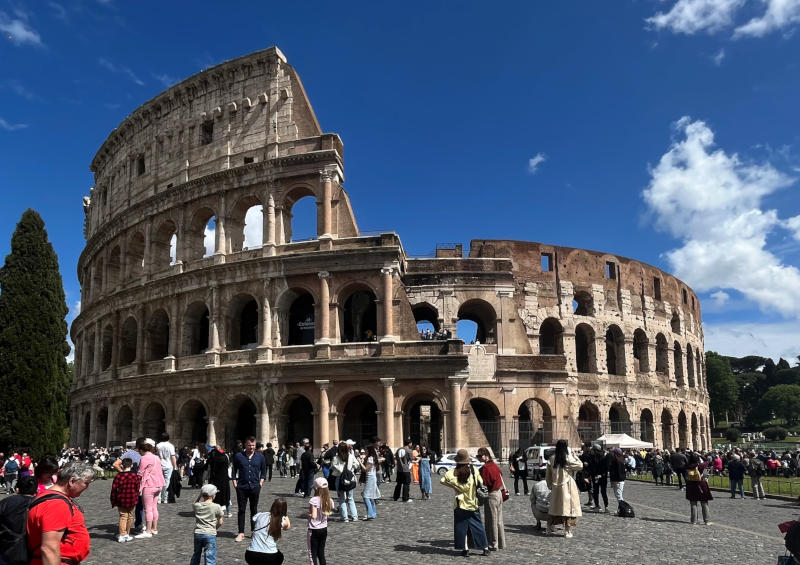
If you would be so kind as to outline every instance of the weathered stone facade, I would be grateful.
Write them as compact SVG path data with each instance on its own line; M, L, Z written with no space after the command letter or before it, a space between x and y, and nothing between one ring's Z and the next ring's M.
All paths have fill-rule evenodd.
M466 258L458 247L437 250L436 258L408 259L397 234L361 235L345 191L341 139L322 132L297 74L276 47L221 64L183 81L140 107L111 134L91 162L96 185L84 203L86 244L78 265L83 310L70 329L75 348L75 376L71 399L72 444L113 443L167 429L178 444L199 441L226 444L253 432L261 440L284 441L312 435L315 446L334 438L352 437L360 441L377 434L397 446L409 434L439 450L487 444L505 452L519 444L568 436L573 443L606 431L623 431L666 445L709 445L708 410L699 301L691 289L669 274L635 261L597 252L516 241L473 241ZM292 242L292 210L298 199L313 196L317 205L317 238ZM459 339L420 340L416 323L425 321L456 336L457 321L475 321L478 343L466 345ZM261 240L245 248L245 215L261 206ZM214 228L213 243L205 238L210 225Z

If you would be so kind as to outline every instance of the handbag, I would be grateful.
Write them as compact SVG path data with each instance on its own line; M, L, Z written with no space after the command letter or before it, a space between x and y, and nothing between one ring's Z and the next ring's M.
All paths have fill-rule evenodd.
M510 499L510 493L506 487L504 483L504 479L502 477L502 472L501 474L501 481L502 487L500 490L502 498L502 501L505 502Z
M474 471L474 467L470 466L472 476L475 483L476 497L479 505L484 505L489 497L489 491L487 486L483 483L478 483Z

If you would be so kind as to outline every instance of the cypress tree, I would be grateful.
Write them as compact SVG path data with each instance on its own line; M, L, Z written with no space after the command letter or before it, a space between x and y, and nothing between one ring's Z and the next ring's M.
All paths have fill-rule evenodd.
M67 331L66 316L68 312L56 253L48 239L43 220L36 211L28 209L23 214L12 236L10 253L0 271L0 447L29 447L34 454L56 453L60 450L64 437L70 380L66 358L70 350L66 339Z

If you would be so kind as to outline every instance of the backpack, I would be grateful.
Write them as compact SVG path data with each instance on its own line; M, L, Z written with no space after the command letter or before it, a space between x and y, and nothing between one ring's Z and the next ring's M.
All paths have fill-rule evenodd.
M17 473L19 470L19 465L16 459L12 458L7 461L5 468L5 472L11 474Z
M338 490L347 492L352 490L356 487L357 483L355 476L353 472L350 468L345 465L339 477Z
M27 528L25 525L21 533L13 530L6 522L0 522L0 558L8 565L27 565L30 561L30 557L27 542ZM74 516L74 503L62 495L54 493L48 493L36 498L32 499L24 510L22 523L27 525L27 519L30 509L41 503L49 500L60 499L69 505L70 514ZM64 537L68 535L68 530L64 530Z
M621 517L632 518L636 517L634 511L631 505L625 501L621 500L618 504L619 504L618 516Z
M701 475L697 468L693 468L688 470L687 475L687 482L696 482L701 480Z

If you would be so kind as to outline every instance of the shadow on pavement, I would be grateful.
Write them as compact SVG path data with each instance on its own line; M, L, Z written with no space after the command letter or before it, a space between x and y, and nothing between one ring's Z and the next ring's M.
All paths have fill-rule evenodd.
M685 524L690 523L685 520L665 519L653 518L647 517L643 517L639 520L650 522L663 523L674 523Z
M453 543L452 540L418 540L417 543L422 544L429 544L427 545L395 545L393 550L398 551L411 552L429 555L431 554L450 555L454 555Z

